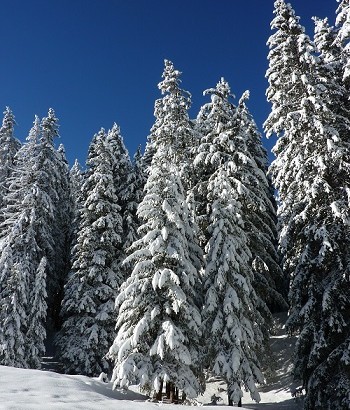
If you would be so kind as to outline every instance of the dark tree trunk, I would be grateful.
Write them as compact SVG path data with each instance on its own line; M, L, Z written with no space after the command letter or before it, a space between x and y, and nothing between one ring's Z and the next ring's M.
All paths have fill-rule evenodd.
M162 397L163 385L163 380L160 381L160 386L159 390L156 394L156 400L158 401L162 401Z
M177 404L179 400L179 390L176 386L175 391L175 400Z
M170 399L171 403L174 403L175 401L175 387L173 383L170 383Z
M166 384L166 398L169 399L170 399L171 384L172 383L168 382Z
M230 394L228 394L228 405L230 406L234 406L234 404L232 400L231 398L230 400ZM242 400L240 399L238 403L238 407L242 407Z
M231 393L231 392L229 388L228 389L228 405L230 406L234 406L234 404L231 398L230 399ZM237 405L238 407L242 407L242 400L241 397Z

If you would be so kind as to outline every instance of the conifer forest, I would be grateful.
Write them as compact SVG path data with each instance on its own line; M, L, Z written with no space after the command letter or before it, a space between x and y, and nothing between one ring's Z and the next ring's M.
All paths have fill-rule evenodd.
M40 370L42 357L50 344L63 373L96 376L107 373L117 389L137 385L157 401L165 393L171 402L194 398L204 391L208 374L226 382L229 405L240 405L244 389L259 403L259 386L263 385L270 354L269 339L275 313L288 310L287 331L297 337L293 357L293 376L303 386L305 410L350 409L350 29L350 0L339 0L335 22L314 18L314 35L307 35L291 5L283 0L276 0L268 45L267 97L271 110L262 128L267 137L275 138L274 159L270 165L262 134L249 110L249 91L235 99L224 77L204 92L207 100L194 118L190 118L191 94L182 88L181 73L170 60L165 60L154 108L154 121L144 148L129 154L117 123L95 133L90 144L86 164L68 165L63 145L56 146L59 124L52 108L43 119L35 116L32 128L20 143L15 134L15 116L9 107L5 108L0 135L0 365Z

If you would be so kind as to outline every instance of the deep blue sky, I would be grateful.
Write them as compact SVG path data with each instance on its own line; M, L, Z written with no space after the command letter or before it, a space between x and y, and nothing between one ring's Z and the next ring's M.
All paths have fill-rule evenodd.
M153 113L154 100L160 97L157 85L161 78L164 58L171 60L182 73L182 87L192 93L191 117L195 117L200 106L208 100L201 95L203 90L214 86L222 75L230 84L233 92L238 98L245 89L252 91L249 106L259 127L263 123L270 109L265 97L267 82L264 76L267 66L267 51L266 42L271 33L270 22L273 16L273 0L181 0L175 1L159 0L0 0L1 10L0 35L1 41L0 86L0 109L10 106L17 119L16 137L23 141L27 135L35 114L44 117L49 107L53 107L60 122L60 140L66 148L67 156L71 165L76 157L84 165L91 137L102 127L110 129L115 121L119 124L127 147L132 155L140 143L143 147L154 120ZM291 3L311 36L313 27L310 16L328 17L333 25L337 4L336 0L295 0ZM263 140L269 151L274 142Z

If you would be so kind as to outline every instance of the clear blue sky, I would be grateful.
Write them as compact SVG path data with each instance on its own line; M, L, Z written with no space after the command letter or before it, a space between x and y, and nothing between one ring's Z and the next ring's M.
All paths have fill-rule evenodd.
M201 95L203 90L214 86L221 77L226 78L237 98L246 88L251 91L249 106L259 127L271 109L265 98L267 58L266 41L271 33L270 26L274 0L179 0L175 2L166 0L0 0L1 17L0 107L2 112L9 105L17 119L16 135L22 142L27 135L35 115L45 116L49 107L53 107L60 122L60 140L66 148L67 156L71 165L76 157L84 165L88 147L93 135L102 127L109 129L115 122L119 124L127 147L132 155L139 144L144 145L154 120L153 113L154 100L160 97L157 85L161 78L164 58L171 60L182 73L182 87L192 93L193 104L190 114L195 117L200 106L208 100ZM334 0L293 0L292 5L311 36L314 28L310 16L328 17L333 25L338 3ZM264 140L269 151L274 142Z

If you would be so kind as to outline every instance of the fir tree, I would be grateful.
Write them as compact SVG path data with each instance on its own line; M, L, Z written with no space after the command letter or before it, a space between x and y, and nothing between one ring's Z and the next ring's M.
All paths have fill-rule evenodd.
M186 200L186 194L180 177L185 170L183 151L185 139L188 135L184 119L187 105L178 88L179 73L174 69L172 63L165 61L164 80L158 85L165 97L155 103L156 122L152 130L155 136L154 143L155 149L145 189L145 196L138 208L138 215L142 223L139 229L140 237L131 247L132 252L125 262L134 264L132 274L123 285L116 301L118 317L117 322L117 336L108 355L115 363L113 375L114 386L128 387L132 383L138 383L142 388L155 391L160 400L163 386L166 382L168 396L174 401L177 389L181 389L188 397L196 397L201 390L198 371L199 366L198 350L201 320L196 292L200 282L198 271L192 263L190 252L190 242L194 240L189 219L190 215ZM165 111L158 111L159 107L165 107Z
M40 185L50 198L50 208L46 215L45 223L46 237L41 240L40 245L45 251L45 255L47 259L47 279L48 327L55 331L60 327L60 321L59 316L64 284L69 266L69 251L71 235L70 231L72 216L69 185L69 175L68 166L62 145L58 152L55 148L54 142L58 135L58 119L56 118L54 110L50 108L46 117L41 120L40 127L40 134L36 160L38 170L40 173Z
M291 7L282 1L275 1L275 17L271 27L278 30L270 39L270 67L268 73L270 84L267 95L272 104L272 111L266 123L267 132L281 135L274 149L277 157L271 167L271 173L279 193L281 204L279 212L282 224L280 243L284 257L284 267L291 276L290 303L291 307L287 326L290 331L297 331L299 335L296 347L294 374L301 379L306 392L305 409L349 408L349 358L343 347L349 343L348 335L349 319L346 313L349 309L349 201L348 197L350 171L347 110L342 103L343 92L332 73L334 66L325 60L325 55L318 59L314 58L314 47L303 31ZM282 52L291 59L281 61Z
M83 201L77 242L73 250L73 260L72 271L67 282L62 307L62 312L64 323L57 340L60 360L63 362L65 371L69 373L77 373L96 376L102 371L108 370L108 364L104 356L112 342L114 335L113 330L115 321L114 308L114 298L123 278L118 270L117 251L120 247L122 235L122 222L114 183L113 172L116 166L113 151L107 139L103 128L94 138L90 146L87 164L88 168L82 190Z
M203 311L203 328L207 334L207 364L213 373L223 378L227 382L229 403L239 403L243 394L241 387L248 389L255 400L260 400L255 384L264 382L257 355L263 342L263 320L258 310L258 298L253 288L252 255L250 251L249 234L252 230L253 216L258 220L258 214L254 213L254 206L263 207L264 190L258 194L252 190L253 185L261 186L262 174L248 150L247 144L249 140L246 128L249 116L242 106L240 112L229 102L230 88L226 81L222 78L216 88L207 90L204 94L211 94L211 102L203 106L197 119L197 127L202 135L195 163L195 168L201 177L195 187L202 219L202 232L205 239L205 256L206 266L204 280L205 301ZM269 312L264 301L260 304Z
M251 114L245 102L249 96L249 92L245 92L239 102L237 109L237 114L241 132L244 136L248 153L252 160L240 166L247 171L244 182L256 198L246 205L246 211L244 217L248 234L249 247L252 254L251 263L254 273L254 288L263 303L261 307L262 313L267 321L271 321L271 316L269 310L273 311L287 310L288 306L286 302L288 290L288 282L282 271L280 264L280 257L277 251L277 226L276 205L274 197L274 189L267 175L268 169L268 160L267 153L262 144L262 137ZM266 310L264 303L270 309Z
M3 302L1 310L1 319L3 331L2 342L5 352L2 359L3 364L25 367L40 367L41 357L45 350L44 346L46 314L46 284L45 280L46 270L44 251L39 244L50 237L42 223L51 208L50 197L41 187L42 173L38 166L36 153L40 132L40 124L37 117L25 143L15 155L15 167L7 186L7 194L5 198L5 215L6 221L3 225L5 234L0 247L2 266L7 268L2 271L0 291ZM14 343L11 338L17 339Z

